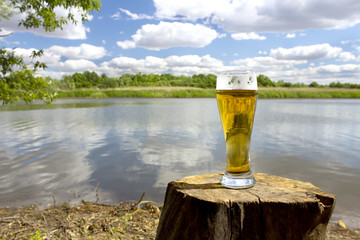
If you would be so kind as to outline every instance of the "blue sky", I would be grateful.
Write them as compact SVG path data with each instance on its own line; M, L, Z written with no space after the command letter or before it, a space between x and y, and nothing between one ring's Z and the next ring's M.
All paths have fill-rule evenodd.
M323 84L327 84L334 81L354 83L360 83L360 0L294 0L290 1L278 0L136 0L128 1L104 0L100 12L92 13L88 22L65 26L63 30L52 33L47 33L40 29L27 30L17 26L20 14L7 21L2 19L0 27L3 32L14 32L11 36L0 39L0 45L9 48L16 48L16 52L25 56L35 49L44 49L45 53L42 59L49 66L46 70L38 73L44 76L50 76L57 79L75 72L95 71L99 74L105 73L112 77L117 77L125 73L169 73L180 75L206 74L239 67L252 69L258 73L266 75L275 81L282 79L289 82L298 82L309 83L313 81ZM67 10L57 9L56 13L65 14Z

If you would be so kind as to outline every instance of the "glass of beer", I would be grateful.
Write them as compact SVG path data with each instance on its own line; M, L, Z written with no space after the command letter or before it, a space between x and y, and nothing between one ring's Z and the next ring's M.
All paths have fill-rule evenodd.
M226 170L221 180L221 184L229 188L249 188L255 185L255 180L250 168L250 143L255 112L257 99L257 91L258 91L256 75L251 71L247 70L245 71L231 71L221 72L217 74L216 89L216 96L222 125L226 144Z

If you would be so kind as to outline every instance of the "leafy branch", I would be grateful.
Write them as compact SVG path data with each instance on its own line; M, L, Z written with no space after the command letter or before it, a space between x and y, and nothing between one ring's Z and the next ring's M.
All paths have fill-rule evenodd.
M63 26L69 23L76 24L78 21L75 16L74 12L81 12L81 22L87 21L88 13L100 10L101 0L0 0L0 21L4 19L8 20L15 13L24 15L17 25L23 26L27 29L32 28L42 28L48 32L52 32L58 29L63 29ZM29 102L38 99L42 100L47 103L52 101L56 97L56 93L49 92L50 82L46 79L36 76L37 70L47 68L46 64L40 61L36 60L43 55L44 51L42 50L32 52L30 58L34 61L29 64L26 64L23 56L16 55L15 51L4 48L0 48L0 99L4 104L11 103L16 100L22 100ZM57 8L62 8L67 10L67 15L63 16L56 13ZM5 37L10 35L11 33L0 34L0 37ZM0 32L3 30L0 27Z

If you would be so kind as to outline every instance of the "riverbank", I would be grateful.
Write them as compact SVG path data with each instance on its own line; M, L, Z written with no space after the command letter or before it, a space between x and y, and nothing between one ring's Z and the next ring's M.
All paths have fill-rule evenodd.
M155 239L157 226L159 221L161 207L154 203L144 201L136 203L132 202L122 202L117 205L108 205L86 202L75 206L64 205L51 207L42 210L34 206L18 208L10 208L0 209L0 239L124 239ZM360 239L360 231L347 229L335 224L329 224L327 230L326 240L345 239Z
M62 98L213 98L217 95L215 89L208 89L189 87L126 87L128 88L105 89L85 89L63 90L58 90L59 97ZM258 97L261 98L360 98L360 89L347 89L325 88L276 88L270 87L268 88L259 88Z
M261 98L360 98L360 89L351 89L329 88L276 88L270 87L272 88L259 88L258 97Z
M184 87L126 87L128 88L104 89L80 89L68 90L64 91L62 90L58 91L59 97L62 98L72 98L76 97L87 98L211 98L216 96L215 89L207 89L188 87L190 88Z

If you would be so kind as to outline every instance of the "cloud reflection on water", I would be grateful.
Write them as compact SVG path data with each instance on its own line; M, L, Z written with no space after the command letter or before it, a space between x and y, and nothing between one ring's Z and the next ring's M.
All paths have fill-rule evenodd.
M16 111L0 110L0 200L1 206L29 203L52 203L52 194L60 202L76 199L74 191L86 200L95 200L95 187L99 181L100 201L115 203L121 200L136 200L146 191L146 199L162 202L167 182L191 175L223 172L225 165L225 146L215 99L109 99L107 100L80 100L83 107L71 103L78 100L61 100L58 105L52 109L35 107L27 111L22 110ZM256 171L308 181L324 190L338 195L335 217L345 215L349 218L360 219L360 207L356 200L360 197L356 185L360 180L359 144L360 140L360 110L358 100L288 100L259 100L256 113L251 144L252 169Z

